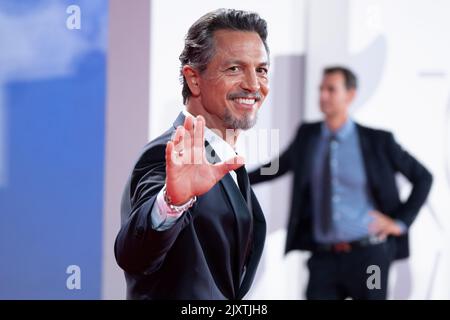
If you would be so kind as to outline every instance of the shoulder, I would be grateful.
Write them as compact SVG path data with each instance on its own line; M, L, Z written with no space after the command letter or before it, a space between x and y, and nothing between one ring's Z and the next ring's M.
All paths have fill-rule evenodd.
M355 122L357 128L360 134L364 135L370 138L385 140L389 140L394 138L392 132L385 130L382 129L365 126Z
M315 121L317 122L305 122L301 123L298 129L298 134L309 134L317 132L319 132L322 124L324 122L320 121Z
M164 162L165 164L165 153L167 142L171 139L174 132L175 128L171 127L165 132L145 145L142 150L138 158L134 167L135 170L141 168L146 167L151 164L154 164Z

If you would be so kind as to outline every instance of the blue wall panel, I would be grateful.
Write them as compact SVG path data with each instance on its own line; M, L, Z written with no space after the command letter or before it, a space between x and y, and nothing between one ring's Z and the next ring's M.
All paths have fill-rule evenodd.
M34 34L39 40L29 38L22 29L8 31L17 34L17 39L27 39L32 50L43 50L42 55L38 53L33 56L38 67L34 68L28 61L0 54L0 59L11 61L11 66L0 66L0 106L3 110L3 164L6 168L7 178L0 186L0 299L99 299L101 294L102 220L103 198L104 135L106 84L106 24L107 0L83 1L49 1L25 7L15 1L4 1L0 7L0 19L23 22L39 21L38 15L56 15L55 20L61 19L60 29L46 35ZM68 15L64 9L70 4L77 4L81 7L82 26L81 30L67 30L65 22ZM81 269L81 290L69 290L66 286L66 268L70 265L78 265ZM19 58L23 44L11 42L3 43L0 36L0 47L17 45ZM40 48L33 48L33 43L39 43ZM50 23L47 16L41 23ZM51 46L47 53L45 45ZM61 53L56 49L61 45ZM7 52L15 52L10 47ZM67 50L68 41L72 41Z

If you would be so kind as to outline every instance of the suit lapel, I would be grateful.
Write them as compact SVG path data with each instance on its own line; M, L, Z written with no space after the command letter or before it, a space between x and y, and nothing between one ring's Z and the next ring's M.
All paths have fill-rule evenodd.
M378 198L376 190L377 181L377 177L378 177L376 168L374 168L372 159L374 159L373 149L371 147L371 143L366 131L360 124L356 124L357 129L359 138L361 151L367 180L371 193L375 199L374 199L378 204Z
M307 158L302 176L304 177L303 183L304 182L310 183L312 178L313 166L317 147L319 143L321 128L321 123L317 123L317 124L310 128L309 137L306 137L307 144L304 151L302 151ZM302 156L304 155L299 155Z
M245 275L241 282L240 281L241 285L238 292L237 299L242 299L245 294L248 290L254 278L258 264L262 255L265 240L266 232L266 222L262 210L256 197L252 189L251 191L251 200L253 211L252 211L254 220L253 227L253 242L251 252L247 263L247 267Z
M234 285L236 294L239 290L241 273L241 269L245 261L246 247L250 230L250 225L249 221L250 217L250 212L246 202L241 192L230 174L228 173L219 181L230 203L234 216L235 214L236 227L235 231L237 239L236 244L237 242L236 250L238 258L234 267L235 283ZM206 154L207 160L211 163L217 163L221 161L209 143L205 141Z

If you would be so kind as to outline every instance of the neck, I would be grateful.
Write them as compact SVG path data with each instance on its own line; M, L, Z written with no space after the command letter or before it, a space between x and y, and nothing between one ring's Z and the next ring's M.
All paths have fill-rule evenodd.
M186 105L186 110L195 117L200 115L205 118L205 123L206 127L214 132L234 148L236 144L240 131L239 129L231 129L226 127L224 122L219 116L209 113L201 104L194 101L190 99Z
M325 120L325 122L327 126L332 132L336 132L337 131L345 124L348 119L348 115L346 114L342 114L344 115L339 115L332 117L327 117Z

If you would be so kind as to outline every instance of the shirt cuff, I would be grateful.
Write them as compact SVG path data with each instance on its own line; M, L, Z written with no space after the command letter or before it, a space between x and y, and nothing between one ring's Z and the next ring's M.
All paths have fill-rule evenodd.
M167 204L164 199L163 188L158 194L156 199L155 204L152 209L151 214L152 228L157 231L163 231L168 229L173 226L176 222L184 213L179 213L172 210Z
M407 229L407 228L406 224L402 221L398 219L396 219L395 222L400 229L401 229L401 233L402 235L406 233Z

